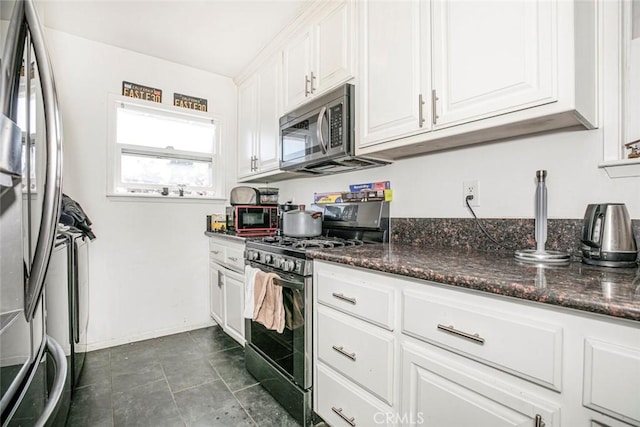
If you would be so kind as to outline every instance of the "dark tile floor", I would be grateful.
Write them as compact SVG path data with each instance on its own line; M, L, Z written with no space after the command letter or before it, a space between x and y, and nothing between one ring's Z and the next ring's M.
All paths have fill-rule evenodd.
M245 369L243 348L217 326L120 346L88 353L78 387L73 398L66 426L79 427L142 426L225 426L288 426L299 425L262 387Z

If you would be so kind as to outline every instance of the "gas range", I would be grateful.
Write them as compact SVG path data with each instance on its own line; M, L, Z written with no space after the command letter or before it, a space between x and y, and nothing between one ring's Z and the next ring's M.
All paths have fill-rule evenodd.
M307 276L312 274L310 263L306 259L306 254L307 250L316 249L321 249L363 245L365 242L356 238L350 239L323 236L304 238L285 236L268 236L260 239L255 239L247 241L246 246L246 259L250 261L271 267L277 270Z

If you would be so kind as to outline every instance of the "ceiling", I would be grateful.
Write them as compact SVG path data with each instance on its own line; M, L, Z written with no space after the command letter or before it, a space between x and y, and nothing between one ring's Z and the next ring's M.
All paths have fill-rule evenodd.
M133 1L117 0L45 0L43 11L44 26L81 37L137 52L232 78L241 73L266 45L289 23L302 13L311 0L137 0Z

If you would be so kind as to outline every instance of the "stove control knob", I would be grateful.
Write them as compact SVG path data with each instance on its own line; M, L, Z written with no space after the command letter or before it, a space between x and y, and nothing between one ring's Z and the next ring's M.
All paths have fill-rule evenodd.
M250 251L248 254L249 259L255 261L259 259L259 253L256 251Z
M264 259L266 264L271 264L273 260L273 256L269 254L265 255Z
M283 262L283 267L282 267L284 271L293 271L295 268L295 262L291 260L288 260Z

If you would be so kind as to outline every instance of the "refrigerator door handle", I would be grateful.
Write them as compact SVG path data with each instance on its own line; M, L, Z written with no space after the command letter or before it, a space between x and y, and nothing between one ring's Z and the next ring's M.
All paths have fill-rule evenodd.
M56 235L61 196L62 174L62 161L61 122L52 69L46 50L42 29L33 0L25 0L25 11L26 21L31 33L35 55L38 67L44 102L46 150L46 168L44 182L42 217L32 264L29 270L28 285L29 294L26 301L25 310L25 315L28 321L32 319L41 295L47 268Z
M48 421L54 417L59 407L64 389L65 382L67 377L67 361L63 350L59 343L51 337L47 335L46 338L47 352L51 355L56 367L56 373L52 387L49 394L49 398L45 407L40 417L34 426L38 427L46 426Z

